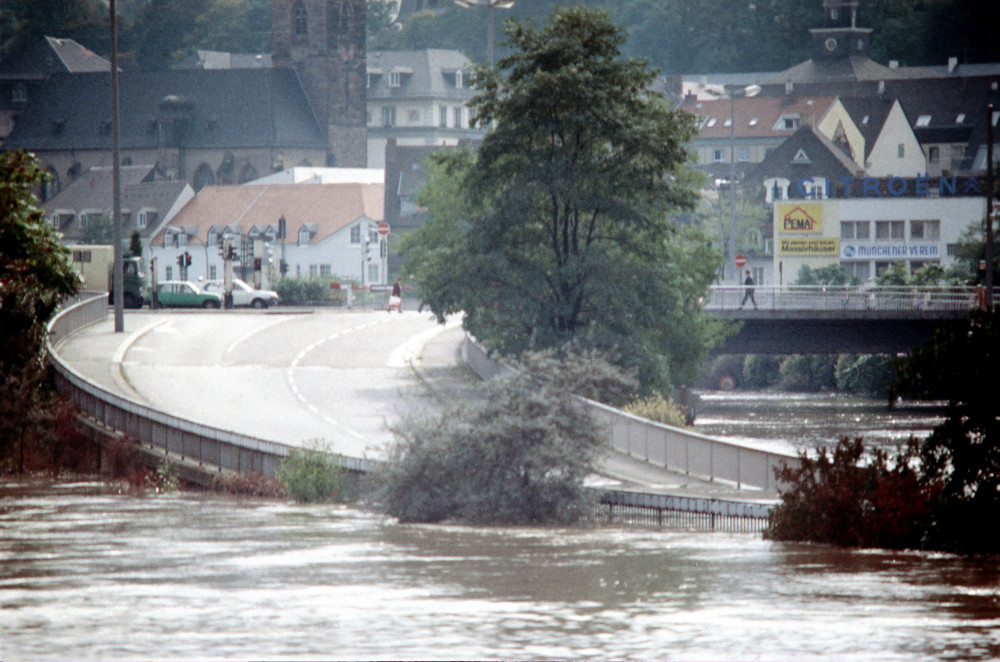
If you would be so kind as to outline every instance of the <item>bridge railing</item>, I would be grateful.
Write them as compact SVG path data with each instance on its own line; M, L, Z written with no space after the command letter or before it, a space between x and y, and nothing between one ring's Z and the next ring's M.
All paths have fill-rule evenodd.
M668 470L715 482L728 483L740 488L756 488L772 495L779 487L775 478L775 470L783 465L798 466L800 459L795 455L763 450L715 439L699 433L655 422L594 401L580 398L582 405L609 431L612 448L629 456ZM511 369L492 358L474 338L468 335L464 351L469 366L484 380Z
M753 286L753 301L747 298L747 286L721 285L711 287L709 299L704 306L705 310L730 310L754 308L754 301L759 309L776 310L790 310L909 311L916 310L939 311L969 311L976 307L985 305L985 289L973 286ZM1000 300L1000 289L994 288L994 300Z

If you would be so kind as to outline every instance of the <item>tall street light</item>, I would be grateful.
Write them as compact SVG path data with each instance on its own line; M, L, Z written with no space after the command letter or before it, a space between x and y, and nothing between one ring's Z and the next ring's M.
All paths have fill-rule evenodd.
M487 8L487 58L490 65L494 65L494 9L511 9L515 4L515 0L455 0L456 4L464 8L469 8L473 6L481 6L485 5Z
M730 99L730 141L731 153L730 186L730 214L729 235L726 271L731 274L734 281L738 283L740 274L735 268L735 201L736 167L735 116L735 96L741 96L747 98L755 96L760 93L761 87L757 85L742 86L734 85L725 85L724 88Z

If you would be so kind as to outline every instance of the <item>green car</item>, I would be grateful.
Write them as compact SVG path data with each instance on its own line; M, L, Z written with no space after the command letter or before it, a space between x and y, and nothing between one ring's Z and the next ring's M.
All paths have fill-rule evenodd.
M219 294L201 290L193 283L189 281L161 281L157 287L157 298L159 306L168 307L187 307L220 308L223 300Z

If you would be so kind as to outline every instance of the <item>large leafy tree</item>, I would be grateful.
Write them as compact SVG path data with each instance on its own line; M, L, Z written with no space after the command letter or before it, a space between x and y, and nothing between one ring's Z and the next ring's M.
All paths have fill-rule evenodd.
M423 295L438 316L464 310L466 327L488 345L508 355L584 338L599 348L615 348L626 366L637 368L644 385L664 387L672 380L689 380L715 329L701 313L698 301L714 277L717 258L699 234L679 230L670 219L671 211L692 207L697 195L693 175L685 168L686 144L694 134L692 118L647 89L656 75L640 60L620 57L624 36L606 11L575 7L555 11L543 28L511 21L504 28L510 50L494 68L480 67L476 75L477 96L471 102L479 122L490 129L476 156L442 158L431 182L438 192L427 197L443 202L449 211L409 243L414 260L434 256L435 266L412 267Z
M65 296L75 294L80 280L70 264L67 250L61 246L55 233L46 221L31 190L43 183L46 173L31 155L20 150L0 153L0 461L22 460L25 441L47 433L45 397L42 387L45 375L43 367L46 326Z

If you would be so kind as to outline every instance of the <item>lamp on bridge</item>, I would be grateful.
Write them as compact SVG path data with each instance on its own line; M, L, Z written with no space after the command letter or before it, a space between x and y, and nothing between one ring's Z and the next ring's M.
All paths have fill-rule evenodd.
M725 271L727 279L739 283L740 272L735 268L734 261L736 253L735 244L735 204L736 166L735 111L735 97L741 97L748 98L756 96L761 92L761 87L755 84L746 86L731 84L726 84L723 89L730 100L730 169L729 196L730 200L729 235L727 247Z
M494 9L511 9L515 4L515 0L455 0L456 4L464 8L469 8L473 6L481 6L485 5L487 8L487 60L490 65L494 65Z

